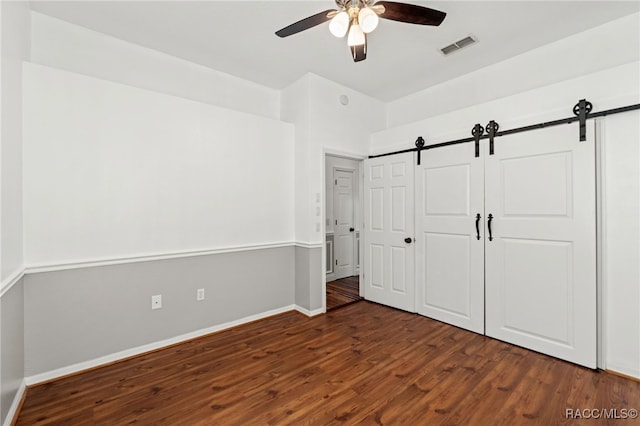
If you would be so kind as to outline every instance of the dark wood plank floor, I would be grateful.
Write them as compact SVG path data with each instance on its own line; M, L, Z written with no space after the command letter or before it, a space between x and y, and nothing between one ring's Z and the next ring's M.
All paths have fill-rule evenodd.
M565 419L565 409L610 408L625 409L640 408L640 383L606 373L596 372L416 315L362 301L313 318L290 312L221 332L61 380L29 388L17 424L116 425L135 423L146 425L276 425L283 424L472 425L638 424L637 420L614 421L601 418L574 423Z
M353 276L329 282L326 285L326 305L327 311L361 300L359 293L359 276Z

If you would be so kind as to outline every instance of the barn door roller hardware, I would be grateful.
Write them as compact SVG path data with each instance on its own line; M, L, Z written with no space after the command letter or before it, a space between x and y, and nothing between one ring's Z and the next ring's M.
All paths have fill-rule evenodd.
M476 158L480 156L480 145L479 145L481 137L484 133L484 129L482 125L478 123L473 127L472 132L471 132L474 138L475 144L475 156Z
M588 114L593 110L593 105L589 102L582 98L573 108L573 113L578 117L579 121L579 140L582 142L586 141L586 121Z
M417 165L421 165L421 151L424 147L425 143L424 137L420 136L416 139L415 143L417 151Z
M492 120L487 124L486 129L486 131L488 135L489 139L489 143L490 149L489 155L494 155L494 139L498 130L499 130L499 124L493 120Z
M476 146L476 157L479 157L479 141L488 138L490 141L490 154L493 154L493 139L497 137L565 124L570 124L576 121L580 121L580 132L579 137L580 141L586 141L586 120L636 110L640 110L640 104L635 104L592 113L593 105L589 101L582 99L573 108L574 116L548 122L543 122L517 128L500 131L497 123L492 120L487 126L487 134L483 136L484 130L476 130L478 126L483 127L478 124L473 128L472 137L455 140L424 146L424 139L420 136L416 141L416 148L412 148L388 153L372 155L368 158L374 158L416 151L418 152L418 166L420 163L420 151L427 150L464 143L475 142ZM419 146L419 141L423 142Z

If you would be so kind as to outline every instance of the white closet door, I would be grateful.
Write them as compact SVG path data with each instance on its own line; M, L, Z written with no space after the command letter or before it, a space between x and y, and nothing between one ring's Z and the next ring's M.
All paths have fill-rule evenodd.
M593 122L588 122L587 142L578 142L578 124L548 128L496 138L494 155L485 157L486 196L485 213L493 215L492 228L493 241L486 240L486 335L592 368L596 367L595 179L594 136Z
M353 191L354 171L334 170L334 215L335 219L334 234L334 250L336 263L334 271L335 279L339 279L355 275L354 253L355 229L354 224Z
M416 282L417 310L420 314L479 333L484 333L484 245L483 220L484 192L483 159L474 157L474 144L464 144L430 150L422 153L422 164L417 167L416 186L416 237L417 263ZM480 218L476 232L476 218L479 213Z
M415 256L413 239L414 235L414 153L402 154L365 160L364 187L364 297L369 300L415 313L414 293L414 262Z

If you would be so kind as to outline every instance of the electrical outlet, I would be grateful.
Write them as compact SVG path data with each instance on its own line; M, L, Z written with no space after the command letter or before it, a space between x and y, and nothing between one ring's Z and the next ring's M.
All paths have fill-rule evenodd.
M162 306L162 295L153 295L151 301L151 308L154 309L160 309Z
M201 301L205 299L205 292L204 288L200 288L202 289L197 289L197 301Z

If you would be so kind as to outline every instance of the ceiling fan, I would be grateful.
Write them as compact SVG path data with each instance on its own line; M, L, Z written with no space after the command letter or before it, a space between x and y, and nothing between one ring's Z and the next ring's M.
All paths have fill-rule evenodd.
M367 34L374 30L378 25L379 17L402 22L415 24L436 26L440 25L446 16L444 12L416 5L388 1L362 0L334 0L339 9L329 9L296 22L279 30L274 34L283 38L311 28L330 20L329 29L334 36L341 38L347 35L347 43L351 51L354 62L358 62L366 59L367 49Z

